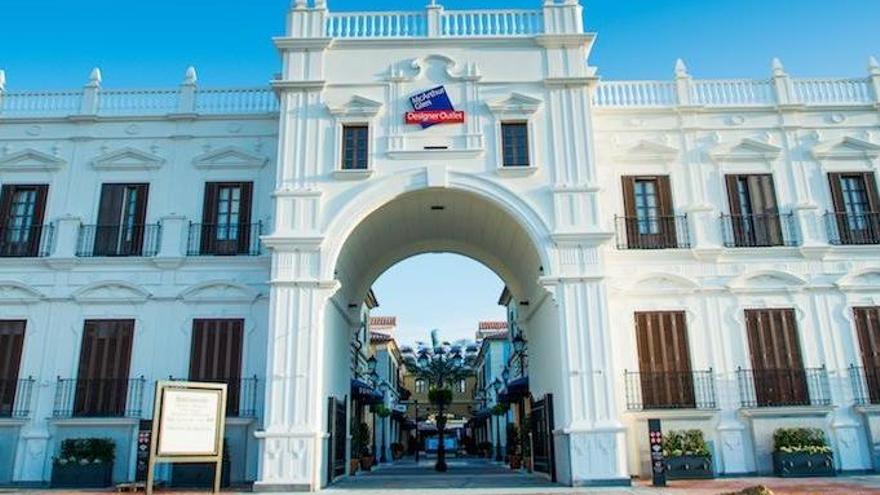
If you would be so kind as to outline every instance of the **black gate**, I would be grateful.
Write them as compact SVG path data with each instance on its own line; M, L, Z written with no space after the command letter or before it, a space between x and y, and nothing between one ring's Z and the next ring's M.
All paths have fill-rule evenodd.
M553 417L552 394L546 394L542 400L533 401L531 411L531 419L533 471L549 475L552 481L556 481L553 433L554 428Z
M328 482L332 482L337 478L346 474L347 467L346 457L347 435L347 412L346 408L347 400L347 396L341 401L333 397L329 397L328 412L329 447L328 452L329 457L328 468Z

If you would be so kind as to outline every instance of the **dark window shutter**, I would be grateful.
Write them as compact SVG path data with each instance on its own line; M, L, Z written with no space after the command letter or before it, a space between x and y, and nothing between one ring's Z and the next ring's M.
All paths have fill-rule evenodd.
M121 184L103 184L102 189L99 206L96 230L95 235L94 254L98 256L112 255L116 253L117 249L118 230L120 226L120 217L123 206L124 188L125 186Z
M199 381L224 383L228 384L227 405L227 412L231 414L238 411L240 396L243 338L244 321L240 319L195 319L193 323L192 341L189 376L190 380Z
M878 197L878 192L875 175L873 172L866 172L862 174L868 198L871 213L876 213L880 207L880 197Z
M627 242L630 247L638 246L639 238L638 222L636 209L635 192L635 181L636 177L632 176L621 176L622 183L624 210L624 220Z
M868 394L871 404L880 403L880 307L858 307L853 309L854 319L859 341L861 360L867 384Z
M662 311L660 312L639 312L635 313L639 365L643 404L645 408L682 407L695 407L695 394L689 350L685 313L677 311Z
M86 320L84 327L74 405L74 414L78 416L102 415L117 416L125 413L131 353L134 329L134 320Z
M13 413L18 382L19 371L25 333L26 321L20 320L0 320L0 417L9 416Z
M752 363L755 389L758 406L774 406L807 404L809 400L806 377L801 355L794 309L762 309L760 310L746 310L745 317Z
M249 253L250 249L252 205L253 199L253 182L244 182L240 184L241 192L241 199L239 213L239 221L240 229L238 253L243 254Z
M841 185L841 179L843 174L839 173L829 173L828 177L834 213L846 213L846 211Z
M663 247L673 248L677 247L677 237L671 188L669 176L658 176L656 179L658 194L658 204L661 217L661 231Z
M213 253L215 244L218 201L218 192L221 184L209 182L205 184L205 189L203 205L203 213L201 235L200 250L202 254L206 254Z

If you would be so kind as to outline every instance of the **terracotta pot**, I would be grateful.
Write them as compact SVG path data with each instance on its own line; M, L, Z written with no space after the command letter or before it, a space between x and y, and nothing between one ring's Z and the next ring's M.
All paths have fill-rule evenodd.
M365 456L360 458L360 466L362 470L366 471L370 471L373 463L373 457L371 456Z
M355 458L350 460L350 469L349 474L353 474L357 472L359 468L360 463L359 459Z

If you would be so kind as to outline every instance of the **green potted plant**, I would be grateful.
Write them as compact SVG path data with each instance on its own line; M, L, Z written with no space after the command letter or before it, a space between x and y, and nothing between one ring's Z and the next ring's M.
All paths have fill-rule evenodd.
M800 477L835 476L832 450L828 444L824 433L821 429L811 428L779 428L773 434L774 443L773 462L775 475L782 477Z
M532 472L533 468L533 464L530 433L531 427L531 419L529 415L526 415L523 423L520 437L521 443L521 448L524 466L528 472Z
M352 475L358 471L360 464L360 453L363 449L362 442L362 437L360 430L362 424L358 423L351 424L351 444L350 465L349 474Z
M429 391L428 396L429 401L434 405L443 406L449 405L452 401L453 395L452 390L445 388L434 388Z
M104 438L84 438L80 439L69 439L62 441L59 455L53 459L51 482L52 487L79 488L101 488L111 486L114 460L115 460L115 444L112 440Z
M709 479L715 477L711 454L707 443L701 430L691 429L693 430L673 430L664 434L662 446L664 455L666 459L666 474L669 479Z
M370 471L373 463L373 456L370 447L370 431L368 425L362 422L357 430L356 444L358 445L358 449L357 454L353 453L353 457L358 454L360 461L360 468L365 471Z

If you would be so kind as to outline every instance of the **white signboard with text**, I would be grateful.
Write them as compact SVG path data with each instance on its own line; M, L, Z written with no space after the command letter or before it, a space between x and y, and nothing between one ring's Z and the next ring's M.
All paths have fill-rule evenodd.
M163 388L162 407L159 430L158 456L219 456L220 449L218 432L223 414L220 408L222 390L214 390L183 388Z

